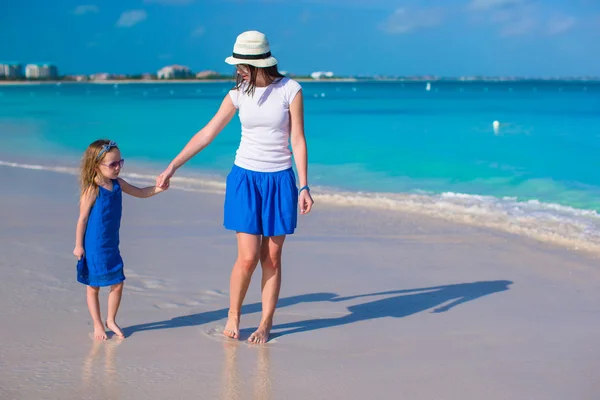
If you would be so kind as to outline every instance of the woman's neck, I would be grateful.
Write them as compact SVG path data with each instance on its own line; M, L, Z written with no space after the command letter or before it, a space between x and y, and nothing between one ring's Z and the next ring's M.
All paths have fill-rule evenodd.
M269 85L269 84L262 70L259 69L259 70L256 77L255 86L258 87L265 87Z

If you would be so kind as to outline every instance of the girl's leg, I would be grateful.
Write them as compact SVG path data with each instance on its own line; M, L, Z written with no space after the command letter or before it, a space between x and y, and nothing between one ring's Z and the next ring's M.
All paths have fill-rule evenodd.
M94 328L94 338L100 340L106 340L107 336L103 326L101 317L99 301L99 287L87 286L87 302L89 311L91 316L93 320Z
M264 343L268 341L270 332L273 322L273 318L279 296L281 284L281 261L283 245L286 235L272 237L263 237L260 254L260 259L262 270L262 315L261 322L257 330L250 336L249 341L255 343Z
M237 232L238 256L232 270L230 282L230 305L227 323L223 333L230 338L239 338L239 323L242 304L251 280L251 277L257 265L259 257L260 243L261 236Z
M113 331L115 335L124 339L124 335L120 328L116 323L116 316L121 300L124 283L122 282L111 286L110 292L108 298L108 313L107 317L106 324L107 329Z

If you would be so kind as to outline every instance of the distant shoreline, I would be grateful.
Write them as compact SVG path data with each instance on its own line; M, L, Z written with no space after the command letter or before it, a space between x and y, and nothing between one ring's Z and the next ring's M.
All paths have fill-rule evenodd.
M63 81L59 80L55 81L0 81L0 86L29 85L41 85L74 84L156 84L199 84L222 83L231 82L229 83L234 83L235 81L231 79L193 80L180 79L156 80L148 80L124 79L122 80L109 80L87 81ZM357 82L363 80L352 78L347 78L331 79L317 80L308 78L292 78L299 82ZM364 80L368 82L372 80Z
M518 79L453 79L448 78L444 79L413 79L391 78L333 78L323 79L299 78L291 77L298 82L331 83L350 82L354 83L363 82L382 82L413 83L460 83L464 84L475 83L508 83L531 82L552 82L575 83L600 83L600 78L580 79L575 78L567 79L546 79L542 78ZM193 79L172 79L158 80L128 79L116 80L79 81L67 81L63 80L43 81L0 81L0 86L17 86L40 85L84 84L114 85L125 84L202 84L234 82L234 79L209 79L205 80Z

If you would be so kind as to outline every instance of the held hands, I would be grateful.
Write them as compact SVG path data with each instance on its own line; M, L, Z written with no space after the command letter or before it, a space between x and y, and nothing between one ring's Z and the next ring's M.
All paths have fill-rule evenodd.
M300 210L301 214L308 214L311 210L314 203L314 202L310 194L309 190L302 190L299 195L299 202Z
M79 246L76 246L73 252L73 253L78 260L81 260L83 257L85 253L84 248Z
M154 193L157 194L163 192L164 192L169 189L170 185L170 183L168 180L167 182L162 185L164 186L160 186L156 185L153 189L154 189ZM157 180L158 182L158 177Z
M156 182L157 189L167 190L170 184L170 179L174 174L175 171L169 166L157 177Z

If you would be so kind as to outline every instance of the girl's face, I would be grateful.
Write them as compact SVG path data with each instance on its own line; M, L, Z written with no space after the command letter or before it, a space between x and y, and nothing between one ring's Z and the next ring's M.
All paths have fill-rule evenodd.
M100 162L98 166L98 170L99 174L108 179L116 179L118 176L124 163L124 161L121 157L119 149L114 148L107 152L104 157Z
M236 71L238 75L242 76L243 80L247 82L250 80L250 71L248 67L244 65L238 64L236 67Z

